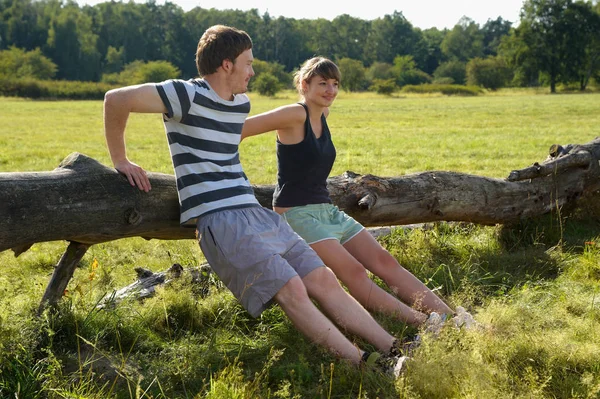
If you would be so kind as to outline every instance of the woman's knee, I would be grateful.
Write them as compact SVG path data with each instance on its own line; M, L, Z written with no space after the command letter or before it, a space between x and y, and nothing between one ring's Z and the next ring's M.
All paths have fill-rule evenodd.
M386 250L382 248L374 254L372 258L373 260L372 264L370 268L372 272L385 280L389 276L404 270L404 269L394 257Z

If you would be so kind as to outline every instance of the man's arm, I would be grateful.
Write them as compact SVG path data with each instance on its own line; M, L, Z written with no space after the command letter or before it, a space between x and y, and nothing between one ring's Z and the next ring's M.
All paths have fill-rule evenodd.
M129 86L108 91L105 95L104 104L104 127L107 144L111 159L116 169L121 173L125 175L132 186L136 186L147 193L151 188L149 180L143 168L128 160L126 153L125 136L125 128L130 112L145 113L166 113L167 109L163 103L154 84L143 84L141 85Z

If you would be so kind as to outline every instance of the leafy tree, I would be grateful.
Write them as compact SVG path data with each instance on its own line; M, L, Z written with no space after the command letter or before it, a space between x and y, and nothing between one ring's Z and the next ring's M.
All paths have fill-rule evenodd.
M383 62L392 63L395 56L413 54L416 49L425 49L421 32L413 28L410 22L406 19L402 13L394 11L394 13L372 21L365 48L367 53L361 57L369 64L376 61ZM420 53L416 61L419 65L424 54Z
M92 31L92 21L90 17L80 12L78 6L72 2L65 5L51 21L47 44L52 59L58 66L58 77L64 79L97 81L101 73L101 56L96 48L97 36Z
M580 90L585 90L593 74L600 69L600 3L596 3L597 13L592 7L591 3L581 2L576 2L569 6L565 12L566 25L572 27L569 33L570 40L573 42L567 48L566 74L569 81L577 81L579 85Z
M447 58L465 62L475 57L481 57L483 54L483 32L479 29L479 25L472 20L466 17L462 17L452 30L447 33L441 44L441 50Z
M573 80L577 70L581 70L581 65L577 65L585 56L587 19L583 14L585 7L575 4L570 0L526 0L521 11L521 22L517 30L527 49L523 53L525 61L535 66L537 70L547 76L551 92L555 93L557 83L562 82L567 83Z
M483 54L487 56L493 55L493 56L497 55L498 47L500 44L503 37L509 34L512 24L510 21L504 20L501 16L494 20L488 18L488 20L481 29L483 36Z
M540 84L539 79L539 73L536 60L533 55L531 50L522 38L523 34L521 29L516 29L511 31L508 36L504 36L501 40L498 50L499 55L505 62L511 70L513 77L510 86L525 87L537 86Z
M441 50L441 45L448 30L439 30L436 28L431 28L423 31L422 33L423 41L425 45L425 54L422 65L420 65L420 69L429 74L432 74L435 70L442 62L446 61L446 57Z
M362 59L363 57L368 34L370 27L370 22L344 14L337 17L331 22L333 38L334 39L333 48L334 51L332 55L333 59L338 59L346 57L353 59Z
M308 21L304 22L309 24L311 28L311 35L309 36L308 43L309 48L313 53L333 59L336 52L337 43L336 42L336 36L331 22L322 18Z
M510 70L502 58L498 57L489 57L485 59L475 58L469 61L466 67L467 79L467 83L470 85L481 86L493 90L503 87L510 78Z
M342 77L342 86L345 90L350 91L357 91L363 88L365 81L365 69L362 62L358 60L354 60L349 58L341 58L337 63L341 73Z
M44 56L39 48L28 52L13 46L7 50L0 51L0 74L10 78L33 78L43 80L47 80L52 79L55 75L58 67L48 58Z
M452 79L452 83L459 84L464 84L466 79L466 66L463 62L456 60L443 63L434 71L433 75L436 82L443 78L449 78ZM444 82L448 82L448 79L445 79Z
M312 32L310 27L292 19L288 19L280 17L271 22L268 40L268 52L266 57L259 52L255 53L257 57L271 62L277 62L283 65L285 70L290 71L300 65L304 60L309 58L318 53L317 49L311 49L310 44L310 39Z
M0 22L4 21L0 39L0 49L7 48L13 46L27 50L31 50L44 45L47 39L47 31L45 26L40 23L39 16L43 13L44 3L29 0L11 0L0 14Z
M281 89L281 85L278 79L274 75L269 72L266 72L257 77L254 82L253 88L257 91L262 95L269 96L274 96Z

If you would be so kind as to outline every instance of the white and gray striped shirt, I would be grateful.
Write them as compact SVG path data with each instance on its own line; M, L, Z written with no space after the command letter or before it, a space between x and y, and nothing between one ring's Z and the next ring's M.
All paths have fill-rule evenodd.
M232 101L222 100L204 79L186 80L169 80L156 85L159 94L168 111L163 118L176 178L181 212L180 224L195 223L198 217L220 210L256 206L260 206L241 165L238 150L243 124L250 110L249 98L244 94L235 95Z

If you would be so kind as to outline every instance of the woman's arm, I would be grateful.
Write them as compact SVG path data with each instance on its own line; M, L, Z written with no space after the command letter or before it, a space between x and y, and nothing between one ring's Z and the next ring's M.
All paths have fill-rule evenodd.
M285 130L293 127L300 123L303 124L306 117L306 114L302 106L298 104L291 104L247 118L244 124L242 131L241 140L253 136L267 132Z

